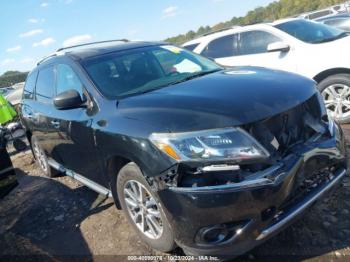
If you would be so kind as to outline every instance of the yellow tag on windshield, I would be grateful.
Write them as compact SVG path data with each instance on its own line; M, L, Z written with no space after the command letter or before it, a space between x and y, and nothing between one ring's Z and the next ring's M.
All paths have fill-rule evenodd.
M182 49L175 46L167 45L163 46L160 46L163 48L167 50L176 54L180 54L182 50Z

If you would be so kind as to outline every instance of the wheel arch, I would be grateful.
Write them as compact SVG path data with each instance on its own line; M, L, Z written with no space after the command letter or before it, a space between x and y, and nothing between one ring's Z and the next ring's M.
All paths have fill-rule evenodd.
M107 160L106 166L107 170L107 174L109 178L110 184L110 188L112 192L116 207L117 207L120 211L121 207L119 200L116 187L114 184L117 180L118 175L120 170L126 165L131 162L135 162L131 160L131 159L117 155L114 155Z
M324 71L321 72L312 78L317 82L318 83L319 83L328 77L333 75L340 74L350 74L350 68L345 68L339 67L341 68L336 68L328 69Z

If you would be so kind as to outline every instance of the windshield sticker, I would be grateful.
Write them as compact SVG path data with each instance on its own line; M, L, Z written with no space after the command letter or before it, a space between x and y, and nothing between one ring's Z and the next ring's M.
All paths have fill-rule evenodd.
M184 50L175 46L165 45L166 46L161 46L161 48L165 49L171 52L177 54L179 54Z

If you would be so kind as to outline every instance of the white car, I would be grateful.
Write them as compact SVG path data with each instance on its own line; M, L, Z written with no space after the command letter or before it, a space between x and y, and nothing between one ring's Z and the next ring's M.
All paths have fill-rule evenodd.
M324 98L329 113L337 120L342 123L350 123L350 117L350 36L345 32L326 25L303 19L287 19L268 24L259 24L231 29L205 36L185 43L183 47L213 59L218 63L225 66L260 66L297 73L315 80Z
M335 5L331 7L325 9L319 10L314 11L306 13L296 16L298 18L308 19L312 20L324 17L331 15L335 15L341 13L349 12L350 10L350 2L346 2L346 3Z
M17 88L19 89L16 89L7 95L6 94L5 99L9 102L14 106L16 106L20 104L22 99L23 89L21 88Z

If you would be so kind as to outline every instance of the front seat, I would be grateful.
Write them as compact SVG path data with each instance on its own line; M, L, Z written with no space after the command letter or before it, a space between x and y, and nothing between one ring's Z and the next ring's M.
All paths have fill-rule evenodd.
M143 56L132 62L130 68L129 73L133 86L138 87L142 86L151 81L155 79L156 79L156 77L153 73L151 67L150 69L149 61Z

